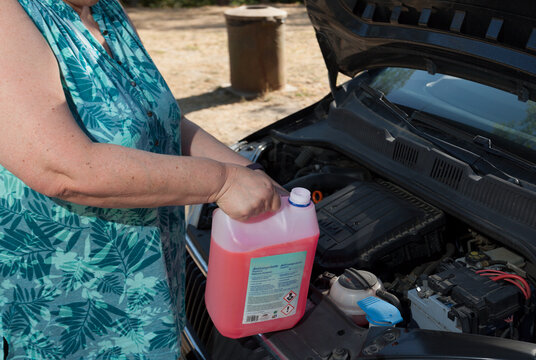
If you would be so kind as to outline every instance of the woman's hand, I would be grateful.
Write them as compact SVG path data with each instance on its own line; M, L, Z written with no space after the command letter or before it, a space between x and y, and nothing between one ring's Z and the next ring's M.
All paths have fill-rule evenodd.
M225 164L226 168L226 173L225 182L217 196L216 202L223 211L233 219L244 221L251 217L253 217L269 211L277 211L280 206L280 195L272 179L263 172L259 171L254 171L239 165L229 164Z
M245 167L252 162L231 149L206 132L201 128L184 117L181 122L182 150L184 155L202 157L212 159L224 164L226 168L224 184L218 192L208 199L209 202L217 202L224 212L233 218L243 220L267 211L278 211L281 196L288 196L288 191L272 179L261 169L251 170Z
M256 169L255 172L257 172L269 177L276 190L280 196L287 196L287 198L290 194L290 192L274 180L266 174L264 170L258 169Z

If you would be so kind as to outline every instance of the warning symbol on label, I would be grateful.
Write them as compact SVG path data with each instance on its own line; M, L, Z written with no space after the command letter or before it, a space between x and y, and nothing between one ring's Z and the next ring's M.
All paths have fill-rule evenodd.
M295 292L291 291L285 295L284 298L286 301L290 303L293 299L297 296Z
M289 315L292 311L295 308L292 305L288 304L280 311L285 315Z

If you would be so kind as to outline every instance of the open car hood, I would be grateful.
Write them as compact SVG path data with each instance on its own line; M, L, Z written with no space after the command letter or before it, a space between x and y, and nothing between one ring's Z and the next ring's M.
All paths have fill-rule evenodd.
M536 2L531 0L494 1L486 0L409 0L404 2L389 0L370 1L360 0L306 0L306 6L330 75L330 82L333 88L339 72L351 77L364 70L389 66L422 69L432 73L448 74L489 85L518 95L520 100L536 100Z

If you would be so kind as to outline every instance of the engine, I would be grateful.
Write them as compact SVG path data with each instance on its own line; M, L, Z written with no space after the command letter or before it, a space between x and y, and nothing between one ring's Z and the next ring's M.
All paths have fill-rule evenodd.
M397 326L496 336L534 342L534 327L535 315L532 292L534 274L521 255L497 242L475 231L461 219L457 219L403 189L402 184L396 184L370 172L365 168L335 152L311 146L301 147L276 141L274 146L259 158L270 175L288 188L302 186L311 190L316 206L320 230L320 236L316 254L312 286L319 293L333 301L354 320L359 318L362 326L363 317L355 315L361 311L347 306L360 296L359 292L379 297L397 307L404 320ZM350 274L363 278L377 278L380 285L359 281L363 285L347 286L342 283L350 283ZM334 284L339 284L336 297L333 288Z
M377 179L373 181L362 181L354 182L318 203L317 208L317 216L321 231L317 251L317 263L325 268L355 267L372 269L377 266L391 268L413 261L428 258L442 251L441 235L445 220L444 213L425 203L391 183Z

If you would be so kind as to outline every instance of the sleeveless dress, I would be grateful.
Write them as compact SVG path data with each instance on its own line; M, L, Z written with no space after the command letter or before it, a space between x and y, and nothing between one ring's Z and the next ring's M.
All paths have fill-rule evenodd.
M0 334L8 341L9 359L61 359L174 360L179 357L181 332L184 320L184 209L180 207L129 209L106 209L77 205L37 193L0 165ZM93 142L111 143L158 153L180 155L180 111L172 94L144 48L117 0L101 0L92 7L92 13L113 54L109 55L83 24L75 11L61 0L18 0L46 40L56 57L66 98L74 118Z

